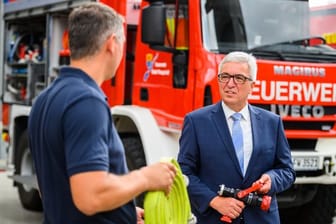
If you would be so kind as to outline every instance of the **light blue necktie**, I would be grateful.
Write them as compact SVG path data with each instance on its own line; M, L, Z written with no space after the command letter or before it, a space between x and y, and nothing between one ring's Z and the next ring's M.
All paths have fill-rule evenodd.
M236 153L240 166L242 172L244 175L244 155L243 138L242 127L241 129L240 121L242 117L243 116L239 113L235 113L231 116L233 120L232 133L232 138Z

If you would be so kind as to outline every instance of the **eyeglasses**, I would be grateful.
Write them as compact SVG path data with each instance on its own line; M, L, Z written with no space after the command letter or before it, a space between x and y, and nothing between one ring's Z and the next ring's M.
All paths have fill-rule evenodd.
M231 75L227 73L220 73L219 75L218 73L218 78L219 82L225 83L229 82L229 81L232 77L234 81L237 84L244 84L247 80L252 81L254 81L251 78L247 77L246 76L241 74L237 74Z

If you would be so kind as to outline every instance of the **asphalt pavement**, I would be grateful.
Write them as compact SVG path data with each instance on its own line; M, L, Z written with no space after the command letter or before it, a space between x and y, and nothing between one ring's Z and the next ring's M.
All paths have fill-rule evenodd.
M7 177L8 173L4 172L0 172L0 223L3 224L41 224L43 218L41 212L33 212L25 210L21 205L18 197L17 188L12 185L12 181Z

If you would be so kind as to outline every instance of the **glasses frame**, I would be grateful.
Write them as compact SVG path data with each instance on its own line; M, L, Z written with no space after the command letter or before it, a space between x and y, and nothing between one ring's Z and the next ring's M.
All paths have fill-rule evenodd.
M233 74L233 75L223 72L224 73L219 73L217 77L218 77L218 81L222 83L228 83L232 77L232 80L233 78L234 83L239 84L245 84L247 80L250 81L254 81L251 78L246 76L242 74ZM228 77L227 81L225 81L221 79L223 75L226 75ZM237 82L237 78L239 78L237 77L242 78L243 81L242 82L240 81Z

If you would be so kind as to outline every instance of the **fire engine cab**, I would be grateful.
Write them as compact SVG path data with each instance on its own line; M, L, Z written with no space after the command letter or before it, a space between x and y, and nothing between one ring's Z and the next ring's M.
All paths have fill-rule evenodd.
M126 44L124 57L115 77L101 85L108 98L115 124L124 144L129 168L134 169L159 160L163 157L176 157L179 147L178 143L184 115L192 110L220 101L217 83L218 64L226 53L236 50L251 52L258 60L258 77L248 102L281 115L291 150L297 177L295 184L288 190L277 195L282 223L320 223L327 224L332 222L336 205L336 105L336 50L326 44L326 38L311 32L311 10L308 0L117 0L100 0L126 17ZM27 120L34 98L56 78L60 67L68 65L70 52L67 43L67 16L74 7L94 0L16 0L1 2L3 11L2 16L3 29L0 40L4 55L1 59L3 141L2 153L7 155L7 166L13 170L11 177L18 191L23 207L33 210L42 209L35 179L35 173L28 144L27 131Z
M336 26L331 24L335 23L334 22L336 18L336 1L334 0L310 0L311 18L310 22L311 24L311 34L314 35L319 36L323 36L325 39L327 44L335 48L336 48Z

